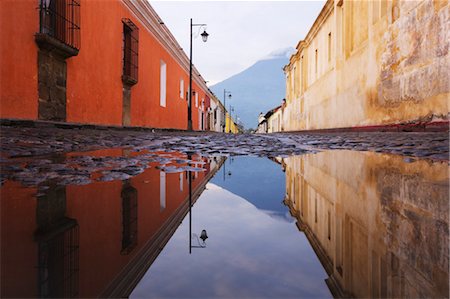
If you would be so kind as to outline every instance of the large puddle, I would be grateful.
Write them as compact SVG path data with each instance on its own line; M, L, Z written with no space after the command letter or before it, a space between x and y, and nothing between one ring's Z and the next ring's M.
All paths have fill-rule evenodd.
M357 297L448 297L449 239L448 219L449 207L448 163L406 159L400 156L367 152L331 151L272 159L246 156L226 157L205 157L174 152L132 152L121 149L108 150L21 161L1 169L8 174L1 188L1 297L63 297L200 298L223 297L230 298Z

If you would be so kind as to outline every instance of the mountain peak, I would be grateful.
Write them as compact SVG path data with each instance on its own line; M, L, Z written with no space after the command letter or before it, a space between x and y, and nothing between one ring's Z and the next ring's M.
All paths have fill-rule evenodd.
M281 48L273 51L268 54L261 59L259 60L267 60L276 59L285 58L289 59L291 55L295 52L295 49L291 47L286 47L288 48Z
M258 116L260 112L265 112L280 105L281 101L285 96L285 77L282 68L289 62L289 58L293 50L292 48L285 48L274 51L245 70L223 81L211 86L211 90L217 95L221 95L224 89L228 90L232 92L233 97L230 101L226 100L227 108L231 111L229 104L234 108L233 117L239 117L244 124L245 128L256 128L258 120Z

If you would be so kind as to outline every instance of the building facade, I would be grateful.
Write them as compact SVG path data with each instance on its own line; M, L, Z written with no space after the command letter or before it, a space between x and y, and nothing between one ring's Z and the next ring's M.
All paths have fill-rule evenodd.
M448 1L410 1L388 0L360 1L328 0L306 37L298 43L296 53L291 56L289 64L284 67L286 78L286 106L283 124L285 130L313 130L320 129L423 124L432 126L441 125L448 128L450 82L449 77L450 61L449 57L450 7Z
M147 1L116 0L111 1L61 0L37 0L15 1L0 1L0 13L1 31L4 37L0 47L1 70L0 105L0 118L7 119L46 120L72 123L180 129L187 129L189 88L189 59L173 36ZM206 130L209 98L213 97L200 74L194 67L192 89L192 122L194 130Z
M212 131L218 132L222 132L223 128L224 120L223 118L224 114L224 107L222 103L218 100L216 96L212 96L208 113L209 115L208 119L209 121L209 130Z

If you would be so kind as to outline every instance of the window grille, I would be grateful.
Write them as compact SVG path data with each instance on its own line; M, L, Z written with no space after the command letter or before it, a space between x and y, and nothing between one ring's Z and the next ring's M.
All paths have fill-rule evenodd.
M137 193L137 189L131 186L130 182L126 182L123 186L121 194L122 200L122 243L121 254L126 255L130 253L137 245L137 234L138 226L137 228L138 216Z
M138 79L138 50L139 30L137 26L129 19L122 19L123 25L123 74L122 78L123 82L132 85L137 83Z
M73 219L66 230L48 238L44 239L39 242L39 258L38 262L39 292L39 297L44 298L74 298L78 296L79 262L79 227Z
M80 0L40 0L40 33L45 34L54 38L74 49L79 50L80 46Z

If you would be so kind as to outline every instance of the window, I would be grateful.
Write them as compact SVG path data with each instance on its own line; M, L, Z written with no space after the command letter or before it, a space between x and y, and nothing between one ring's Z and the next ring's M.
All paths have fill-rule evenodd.
M54 38L74 49L78 50L80 47L80 7L79 0L40 0L40 33L45 34Z
M304 89L304 58L302 54L300 62L300 85L301 93L303 93Z
M180 98L183 99L184 99L184 80L182 79L180 79Z
M184 180L183 173L180 173L179 177L179 181L180 187L179 185L180 191L181 193L183 190L183 182Z
M317 223L318 217L318 213L317 208L318 210L317 204L318 206L317 199L317 194L315 194L315 223Z
M296 96L296 83L295 85L296 77L296 67L295 65L292 71L291 80L291 86L293 94L293 98L297 97Z
M328 37L328 61L331 62L332 50L332 45L331 32L329 32Z
M79 225L75 220L63 217L61 225L58 229L47 231L44 236L37 235L38 245L38 258L37 262L38 284L38 294L40 298L73 298L78 297L79 293L79 238Z
M315 76L317 80L318 70L318 49L316 49L315 52Z
M166 69L167 67L165 62L161 60L160 63L160 106L165 107L166 107Z
M331 215L330 211L328 211L328 215L327 219L328 225L327 229L328 235L327 233L328 237L328 240L331 240Z
M160 174L160 211L162 211L165 209L166 205L166 173L161 171Z
M198 107L198 94L199 93L195 92L195 106Z
M139 31L135 24L129 19L122 19L123 25L123 71L122 78L123 82L127 84L132 85L136 84L138 80L138 35Z
M122 245L121 254L126 255L130 253L137 245L137 224L138 220L137 193L137 189L131 186L129 180L124 181L121 193L122 203Z

